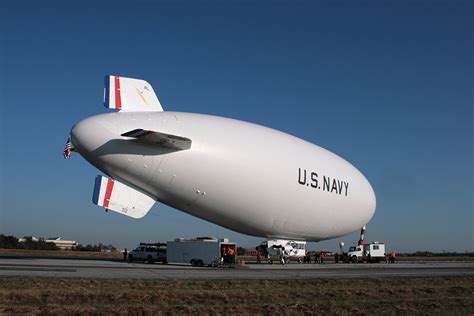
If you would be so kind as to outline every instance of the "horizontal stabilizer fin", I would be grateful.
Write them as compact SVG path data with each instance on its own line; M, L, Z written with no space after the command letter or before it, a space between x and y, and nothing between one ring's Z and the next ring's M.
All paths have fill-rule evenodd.
M148 82L144 80L109 75L105 76L104 89L104 107L109 108L127 111L164 111L152 87Z
M106 209L114 211L133 218L141 218L146 215L156 201L145 193L124 184L116 180L113 180L103 176L98 175L96 178L93 196L93 203Z
M136 129L131 131L121 134L121 136L134 138L142 141L146 143L155 144L175 149L186 150L191 148L192 140L181 136L153 131L146 130L140 129Z

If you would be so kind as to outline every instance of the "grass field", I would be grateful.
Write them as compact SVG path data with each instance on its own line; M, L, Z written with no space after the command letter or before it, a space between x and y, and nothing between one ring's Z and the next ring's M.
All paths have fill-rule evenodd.
M365 279L337 280L277 281L171 281L149 280L102 280L84 279L8 277L0 279L0 314L117 314L267 314L280 314L293 315L316 314L358 315L367 314L449 314L472 315L474 308L474 277L433 278Z

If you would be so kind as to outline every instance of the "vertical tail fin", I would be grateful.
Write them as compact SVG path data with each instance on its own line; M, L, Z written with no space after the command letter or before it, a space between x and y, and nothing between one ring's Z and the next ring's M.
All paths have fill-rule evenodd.
M105 76L104 85L104 106L107 108L129 111L164 111L152 87L148 82L144 80L109 75Z

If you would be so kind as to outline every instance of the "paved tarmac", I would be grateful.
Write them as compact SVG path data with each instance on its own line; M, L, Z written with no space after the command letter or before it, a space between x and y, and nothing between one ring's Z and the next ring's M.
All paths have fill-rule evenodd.
M226 268L192 267L188 265L132 263L112 261L60 259L12 258L0 258L0 277L13 276L52 277L62 277L122 279L245 279L300 279L323 278L377 278L400 277L434 277L457 276L474 276L474 262L442 262L379 264L337 264L333 263L321 264L300 264L294 263L283 266L278 264L271 265L267 264L247 264L240 268Z

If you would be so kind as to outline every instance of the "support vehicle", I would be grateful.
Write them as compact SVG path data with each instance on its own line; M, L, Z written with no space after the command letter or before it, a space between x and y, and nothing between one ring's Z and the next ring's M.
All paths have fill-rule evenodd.
M375 242L362 245L350 247L347 256L349 260L353 263L362 262L376 262L385 261L386 252L386 248L384 243L380 242Z
M256 247L256 250L260 252L261 255L268 259L268 261L270 264L274 261L280 261L283 259L286 264L289 261L290 257L294 257L302 260L302 259L306 254L306 241L297 241L278 239L268 239L270 240L263 241L260 245Z
M166 265L167 261L167 247L166 243L141 243L138 247L130 252L128 256L128 261L131 262L136 261L140 261L144 262L146 261L151 264L155 262L161 262Z
M227 239L218 239L210 237L199 237L194 239L190 239L178 238L173 241L167 241L167 260L171 263L182 263L191 264L191 266L211 266L216 267L222 265L227 266L235 264L236 252L236 244L231 242Z

